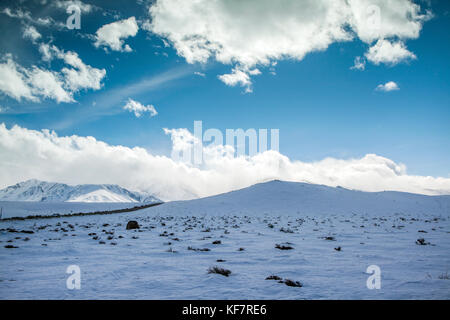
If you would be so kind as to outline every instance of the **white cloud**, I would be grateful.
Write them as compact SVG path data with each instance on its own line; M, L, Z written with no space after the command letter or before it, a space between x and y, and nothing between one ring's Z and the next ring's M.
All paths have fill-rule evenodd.
M206 74L201 72L195 71L194 74L201 77L205 77L206 75Z
M50 45L45 43L41 43L39 46L39 52L41 53L43 61L49 61L53 59L55 50L56 47Z
M392 1L388 0L285 0L281 3L271 0L248 0L236 1L218 0L214 1L206 0L189 1L179 0L157 0L149 9L151 20L145 24L145 28L169 41L174 47L179 55L185 58L188 63L205 63L209 58L233 66L232 74L224 78L227 84L238 84L248 88L251 76L248 72L257 66L270 66L271 62L284 59L302 60L308 53L325 50L333 43L351 40L357 38L369 45L378 40L387 38L402 41L417 38L424 22L431 17L430 13L422 13L420 7L409 0ZM396 55L396 51L386 52L385 60L390 53ZM247 78L240 73L247 73ZM395 56L390 60L397 61Z
M137 24L134 16L120 21L119 21L104 25L96 31L95 41L94 45L97 47L104 46L108 47L112 50L117 51L123 51L128 52L132 51L129 45L125 44L123 39L130 37L134 37L137 33L139 28Z
M57 102L73 102L72 94L70 91L66 91L63 87L64 85L63 80L58 73L33 67L33 69L28 72L28 79L34 95L55 100Z
M72 68L64 67L61 69L61 73L64 78L65 87L72 92L76 92L82 89L91 89L96 90L100 89L102 85L101 82L106 74L106 69L98 69L86 64L81 60L76 52L62 50L53 45L43 43L40 45L39 50L41 52L43 60L50 61L53 59L58 59L62 60Z
M135 147L113 146L92 137L68 136L59 137L56 133L47 130L37 131L15 126L9 129L4 124L0 124L0 187L5 187L18 181L32 178L76 184L81 183L115 183L131 189L154 192L163 199L183 199L211 195L240 188L271 179L308 182L368 191L396 190L429 194L450 194L450 178L409 175L404 165L374 154L369 154L361 158L345 160L330 158L315 162L294 161L275 151L269 151L250 157L231 157L229 152L208 146L204 150L207 156L201 168L193 167L164 156L151 154L143 148ZM175 149L186 148L186 144L192 143L194 139L191 133L185 129L170 130Z
M51 27L49 26L54 26L61 29L65 27L64 23L54 21L53 19L49 17L41 18L42 17L36 18L32 17L30 12L22 10L23 9L12 10L9 8L5 8L0 12L2 13L8 16L8 17L18 19L29 24L33 24L37 25Z
M61 71L64 74L65 78L66 87L73 92L76 92L82 89L90 89L97 90L101 88L101 82L106 74L106 69L98 69L86 64L81 60L76 52L67 51L69 52L59 51L58 56L62 60L73 68L64 67Z
M351 11L350 23L352 28L356 33L359 39L366 43L370 43L377 40L387 38L412 39L418 38L424 22L431 19L432 15L429 11L422 13L419 5L409 0L398 0L394 1L386 0L350 0L349 4Z
M19 101L23 98L30 101L39 102L41 98L53 99L57 102L74 102L73 94L83 89L90 89L97 90L101 88L101 82L106 74L105 69L98 69L85 64L78 56L78 54L70 51L66 52L48 44L41 44L39 49L43 56L43 60L50 61L53 59L59 59L64 61L67 66L63 67L59 72L43 69L36 66L29 68L22 67L15 62L11 55L5 55L0 61L0 91L10 97Z
M250 92L252 91L251 86L252 82L251 82L249 74L237 68L232 69L232 73L228 74L219 75L218 78L227 85L230 86L235 86L239 84L241 87L245 87L246 88L246 92Z
M78 7L82 13L90 13L95 7L90 4L83 3L82 1L78 0L54 0L50 3L52 4L56 7L60 9L66 10L69 6L74 5Z
M406 49L406 47L402 41L394 42L382 39L379 39L376 44L369 48L368 52L365 55L368 60L377 65L381 63L389 64L394 65L401 62L406 61L410 59L416 59L415 54Z
M34 42L43 36L38 32L34 26L27 26L24 28L23 37L26 39L30 39Z
M126 104L123 108L123 109L134 113L136 117L140 117L143 113L149 113L151 117L156 116L157 112L153 105L149 105L145 106L138 102L130 98L129 98Z
M354 70L358 70L362 71L365 70L366 61L362 57L358 56L354 58L354 64L350 69Z
M23 98L28 100L37 101L37 97L34 96L26 78L26 75L21 67L16 64L13 60L11 55L5 55L0 61L0 91L10 97L19 101Z
M392 81L386 82L388 83L378 85L376 88L377 91L382 91L386 92L399 90L400 89L396 83Z

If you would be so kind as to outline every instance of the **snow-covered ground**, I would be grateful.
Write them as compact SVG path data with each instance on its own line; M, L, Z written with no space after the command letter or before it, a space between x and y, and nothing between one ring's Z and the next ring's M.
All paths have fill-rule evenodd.
M133 212L117 214L0 222L0 298L5 299L219 299L450 299L450 216L448 197L426 197L401 193L356 194L351 191L320 186L273 182L210 198L172 203ZM69 290L66 286L66 267L77 264L81 270L81 290ZM365 284L369 275L365 271L372 264L381 268L381 289L369 290ZM264 280L270 275L301 282L303 287L291 287L274 280ZM206 272L211 266L219 266L232 271L229 277ZM142 227L138 230L125 230L128 220L136 220ZM277 244L294 249L282 250L275 248ZM422 237L424 245L415 243ZM352 194L356 205L350 204ZM363 207L373 204L373 208Z
M15 217L40 216L47 216L57 214L90 213L91 212L107 211L130 208L144 205L143 203L129 202L108 202L104 203L88 202L41 202L19 201L0 201L0 207L2 211L2 217L3 219Z

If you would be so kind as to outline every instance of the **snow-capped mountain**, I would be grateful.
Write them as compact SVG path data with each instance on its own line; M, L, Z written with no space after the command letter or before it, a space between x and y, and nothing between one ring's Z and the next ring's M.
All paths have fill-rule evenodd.
M275 180L269 182L257 184L243 189L205 198L192 200L169 202L154 208L146 209L157 214L161 212L165 214L209 214L213 215L232 214L247 214L254 215L275 214L302 215L329 214L393 214L397 213L422 214L450 214L450 195L436 196L431 196L401 192L388 191L380 192L366 192L346 189L341 187L332 187L307 183L289 182Z
M4 189L0 190L0 201L26 201L49 202L126 202L149 203L161 202L159 199L151 195L130 191L117 185L100 184L102 185L89 184L72 186L66 184L41 181L32 179L8 187Z

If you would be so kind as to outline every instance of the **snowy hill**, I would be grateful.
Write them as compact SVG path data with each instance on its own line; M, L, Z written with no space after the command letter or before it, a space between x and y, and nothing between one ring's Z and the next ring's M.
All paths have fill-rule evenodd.
M98 185L90 184L71 186L66 184L46 182L33 179L10 186L4 189L0 190L0 201L23 201L46 202L115 202L122 202L131 203L135 202L148 203L160 202L160 200L153 196L141 193L133 192L116 185Z
M450 243L448 239L450 227L450 196L431 196L394 192L370 193L303 183L273 181L203 199L173 202L131 212L46 219L16 220L0 220L0 291L4 299L234 299L237 291L242 299L450 299L450 283L447 278L450 261ZM4 214L9 217L12 210L21 211L20 215L102 211L107 206L128 206L124 203L18 202L0 202ZM79 265L83 273L82 290L68 290L64 283L68 276L65 271L72 262ZM380 290L367 290L367 280L370 275L366 269L373 264L379 267L382 273L382 285ZM84 193L85 198L99 199L110 195L107 189L95 189L101 191ZM216 265L232 272L226 277L209 271ZM139 229L129 230L125 227L131 219L139 223ZM290 287L288 280L301 282L301 287Z
M151 212L160 212L166 214L210 214L214 215L231 214L303 214L307 215L318 214L350 213L367 214L386 214L399 213L422 214L450 214L450 195L440 196L431 196L392 191L378 192L365 192L325 186L306 183L275 181L257 184L247 188L206 198L184 201L168 202L158 207L147 209Z

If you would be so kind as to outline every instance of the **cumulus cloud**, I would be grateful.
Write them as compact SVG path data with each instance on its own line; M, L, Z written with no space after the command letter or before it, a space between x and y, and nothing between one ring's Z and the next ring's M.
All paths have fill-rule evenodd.
M154 106L152 105L148 105L146 106L130 98L129 98L126 104L123 108L123 109L134 113L136 117L140 117L143 113L149 113L151 117L156 116L157 112Z
M423 13L420 6L409 0L398 0L394 2L389 0L285 0L281 3L271 0L248 0L238 1L218 0L214 1L204 0L191 1L177 0L157 0L148 8L152 20L145 24L145 28L167 40L188 63L204 63L210 59L214 59L220 63L232 65L233 72L218 78L227 84L239 85L250 88L251 76L249 72L257 66L270 66L272 62L284 59L302 60L308 53L325 50L333 43L352 40L357 38L369 45L381 39L396 39L400 41L417 38L424 22L432 16L430 12ZM396 50L383 50L384 60L395 63L401 60L397 51L398 44L403 42L389 42ZM376 50L378 42L372 49ZM371 61L375 61L370 53Z
M2 92L8 96L19 101L23 98L37 103L41 97L53 99L58 102L73 102L72 95L63 88L63 83L60 76L57 73L40 69L35 66L30 69L23 68L15 63L10 55L7 55L0 64L0 92Z
M24 69L19 66L13 61L12 56L8 54L0 60L0 92L16 100L21 101L22 98L34 101L39 100L32 94L32 88L29 86Z
M378 85L376 88L377 91L382 91L386 92L399 90L400 89L396 83L392 81L386 82L388 83Z
M107 24L98 29L96 33L94 45L97 47L104 46L109 48L114 51L121 51L130 52L132 51L131 47L127 44L125 44L123 39L130 37L134 37L137 33L139 29L134 16L127 19L122 20Z
M245 92L252 92L252 83L250 79L250 75L255 75L260 74L260 70L256 69L248 71L244 71L238 68L233 68L232 73L228 74L219 75L218 78L227 85L229 86L233 86L240 85L240 86L245 88Z
M60 102L73 102L72 94L70 91L66 91L63 87L64 85L62 77L58 73L33 67L33 69L28 72L29 83L35 96L43 96L41 97L52 99L59 103Z
M450 178L408 175L405 166L384 157L372 154L356 159L340 159L328 158L315 162L294 161L275 151L267 151L251 157L233 157L232 152L221 146L204 146L204 153L208 155L200 168L160 155L155 155L139 147L132 148L110 145L93 137L67 136L60 136L48 130L37 131L15 126L9 129L4 124L0 124L0 188L23 180L32 178L76 184L81 183L115 183L134 190L149 191L166 200L202 197L229 191L272 179L308 182L368 191L395 190L429 194L450 194ZM183 150L196 141L194 137L187 129L166 130L172 137L174 149Z
M63 60L68 65L73 68L64 67L61 71L65 78L66 87L72 92L76 92L82 89L92 89L97 90L101 88L101 82L106 74L106 69L98 69L86 64L81 60L76 52L72 52L70 51L66 52L59 50L57 54L58 58Z
M50 61L53 59L62 59L67 66L63 67L59 72L43 69L36 66L29 68L25 68L16 63L10 54L4 55L0 61L0 92L18 101L22 99L39 102L41 98L53 99L57 102L74 102L73 94L83 89L90 89L97 90L101 88L101 82L106 74L105 70L92 67L84 63L75 52L61 50L54 46L47 44L41 44L39 49L43 56L44 60Z
M406 49L406 46L400 41L396 42L392 42L387 40L382 39L378 40L376 44L369 48L368 52L365 55L368 60L377 65L381 63L389 64L394 65L398 63L412 59L416 59L415 54Z
M34 26L27 26L25 28L24 27L23 38L32 40L34 42L43 36L38 32Z

